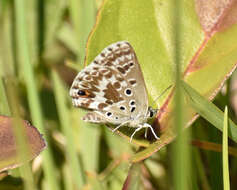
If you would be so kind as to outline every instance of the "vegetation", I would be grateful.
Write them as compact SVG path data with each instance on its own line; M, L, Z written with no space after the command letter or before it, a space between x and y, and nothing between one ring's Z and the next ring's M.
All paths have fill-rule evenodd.
M43 189L64 190L85 189L149 189L206 189L236 189L236 163L237 150L234 146L237 140L236 116L237 112L236 95L236 79L237 45L237 26L235 13L237 8L234 2L219 1L155 0L103 0L56 0L45 1L25 0L1 0L0 6L0 149L0 189ZM160 133L160 140L155 141L150 138L144 140L144 131L136 135L132 143L128 141L134 129L124 127L113 135L110 129L114 126L89 124L80 119L87 111L72 107L69 91L70 86L78 71L88 64L109 44L126 39L133 46L142 69L149 95L149 104L160 109L154 123L154 129ZM171 84L170 89L155 102L156 98ZM28 123L22 120L30 121L35 128ZM16 136L16 142L11 140Z

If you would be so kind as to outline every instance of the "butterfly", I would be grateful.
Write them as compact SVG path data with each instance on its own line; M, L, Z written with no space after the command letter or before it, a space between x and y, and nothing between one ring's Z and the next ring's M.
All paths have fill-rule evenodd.
M102 124L109 124L118 125L113 130L113 132L123 126L131 127L135 129L130 138L130 143L132 140L134 135L141 129L146 128L145 137L147 137L147 129L149 128L156 139L160 139L159 138L154 131L151 125L147 123L148 119L153 117L157 114L157 109L153 109L148 106L148 95L143 75L134 50L128 42L124 41L120 41L106 47L91 63L78 73L74 80L70 89L70 95L72 98L72 102L75 107L79 107L91 110L82 119L87 122Z

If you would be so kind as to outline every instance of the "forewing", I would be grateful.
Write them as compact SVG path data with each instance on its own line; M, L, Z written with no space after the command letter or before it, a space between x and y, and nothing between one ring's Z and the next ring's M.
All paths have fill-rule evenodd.
M88 109L105 111L110 110L111 105L120 102L125 101L113 85L117 80L116 75L112 69L103 66L92 63L84 69L80 72L78 74L74 80L70 90L70 95L73 99L73 105L77 107L82 107ZM81 95L80 92L84 92Z
M121 75L121 81L123 81L124 80L127 85L128 86L126 87L131 89L133 95L128 97L124 92L125 91L122 91L122 95L128 102L132 100L133 98L135 101L135 106L139 109L137 109L131 114L133 115L137 115L138 113L142 115L146 114L148 107L148 97L145 83L143 75L138 61L135 52L132 47L128 42L124 41L121 41L116 43L112 44L103 50L95 59L93 63L111 68L118 71Z

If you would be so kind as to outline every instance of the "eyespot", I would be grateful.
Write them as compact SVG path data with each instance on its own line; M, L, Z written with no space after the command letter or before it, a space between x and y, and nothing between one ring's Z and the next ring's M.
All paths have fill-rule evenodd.
M134 112L135 111L135 107L132 107L131 110L131 112Z
M124 106L120 106L120 110L125 110L126 108Z
M130 106L135 105L135 100L131 100L129 103Z
M115 117L116 120L118 120L118 117Z
M80 90L76 93L80 96L85 96L86 94L86 92L84 90Z
M106 114L109 118L110 116L111 118L112 114L111 112L107 112Z
M131 96L132 94L132 93L131 89L127 88L128 89L125 89L124 93L126 94L124 95Z

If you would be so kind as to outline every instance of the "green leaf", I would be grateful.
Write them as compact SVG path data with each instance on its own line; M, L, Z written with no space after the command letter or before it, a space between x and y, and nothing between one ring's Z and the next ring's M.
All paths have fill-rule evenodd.
M128 41L134 48L141 66L150 98L150 102L160 95L164 89L174 83L175 65L174 57L175 49L174 31L176 30L174 12L175 7L174 0L169 0L165 1L161 0L154 1L150 0L145 1L141 0L106 0L99 11L96 24L87 43L87 52L86 65L88 65L105 47L114 42L122 40ZM179 31L181 31L179 41L181 64L182 79L195 89L203 96L209 99L213 99L225 81L235 69L237 60L237 38L235 38L237 30L236 17L232 16L237 10L237 6L232 6L225 1L221 1L219 4L211 3L206 4L199 1L180 0L181 8ZM141 138L143 135L135 136L133 143L144 146L148 146L150 148L143 151L144 155L140 155L143 159L173 140L175 134L170 132L174 122L172 113L174 100L173 99L173 92L171 89L157 101L157 105L162 111L158 112L157 120L161 133L161 140L151 144ZM195 118L196 114L195 110L188 106L188 114L184 121L185 125L189 125ZM124 132L121 128L120 132L129 140L129 133L127 128ZM221 11L214 12L216 6Z

